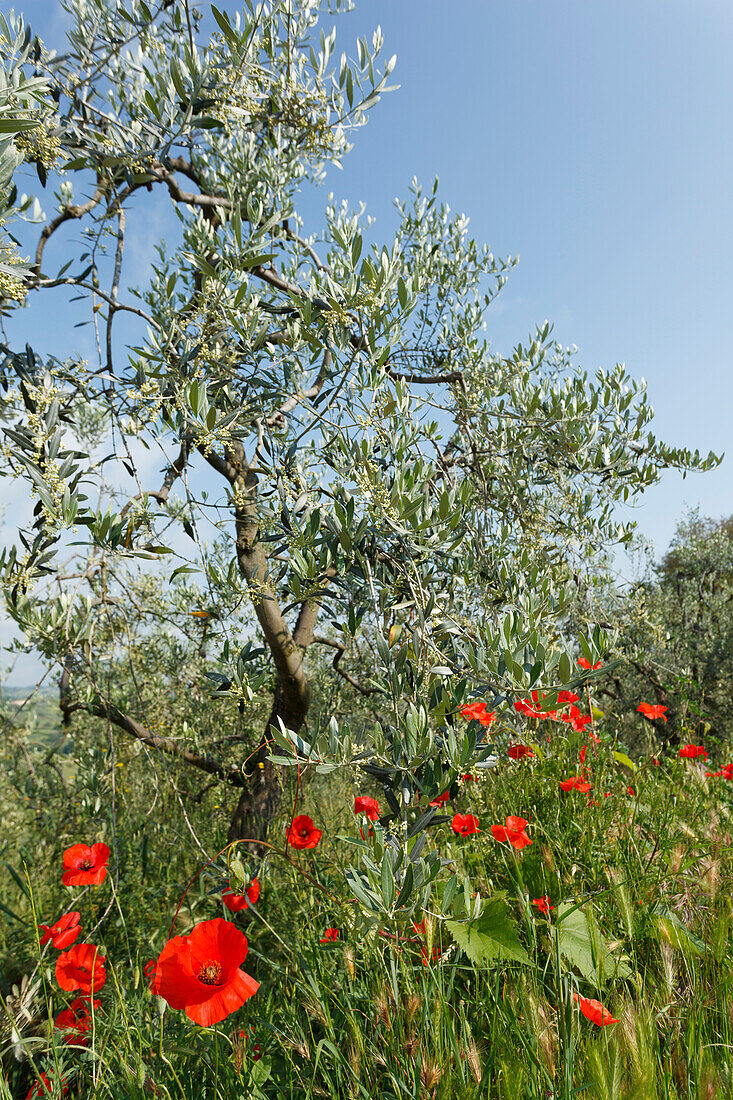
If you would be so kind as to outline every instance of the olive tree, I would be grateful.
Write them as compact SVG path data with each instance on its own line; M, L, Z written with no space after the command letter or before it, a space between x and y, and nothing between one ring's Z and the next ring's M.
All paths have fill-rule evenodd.
M562 633L563 586L584 573L597 550L631 534L613 519L616 502L633 500L669 466L701 469L717 460L666 447L650 433L652 411L643 387L618 366L588 375L543 324L507 356L491 349L486 312L512 267L471 238L467 218L451 212L434 187L411 186L389 240L377 240L366 213L324 196L320 215L305 224L304 194L312 210L328 164L342 162L353 136L387 89L394 60L384 60L380 30L342 54L316 0L246 0L240 12L212 9L205 19L185 0L67 0L69 39L55 54L33 43L17 69L47 81L52 111L20 102L32 139L11 138L19 158L54 192L58 210L39 231L19 295L3 291L8 337L2 360L3 470L37 500L32 520L1 558L7 608L28 641L59 672L63 713L85 712L236 789L231 837L260 836L281 800L276 758L289 748L324 768L359 761L382 781L395 814L489 752L474 729L453 724L457 709L478 689L492 702L574 681ZM164 569L172 587L196 596L171 605L171 628L186 636L206 623L211 685L245 710L256 692L271 684L271 713L246 758L157 733L147 723L144 677L135 704L117 697L109 662L124 649L132 616L138 646L145 646L144 576ZM32 350L20 297L83 295L96 336L97 361L75 362L66 347L44 360ZM301 735L312 705L312 647L330 648L334 671L377 698L381 712L366 747L336 720ZM133 235L148 234L162 193L176 217L149 271L129 270L127 244ZM362 639L370 639L358 670L348 662ZM604 639L583 643L596 660ZM6 66L12 63L7 38L0 46ZM7 210L19 200L4 184Z

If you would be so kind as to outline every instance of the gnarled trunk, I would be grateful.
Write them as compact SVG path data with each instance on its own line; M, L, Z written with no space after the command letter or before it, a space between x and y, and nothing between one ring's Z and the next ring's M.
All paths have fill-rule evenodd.
M272 707L266 727L256 751L249 759L244 770L247 786L240 796L229 826L228 841L243 839L265 839L270 824L280 806L282 791L278 769L268 758L274 743L269 735L270 727L278 724L279 718L290 731L297 732L305 720L307 709L297 711L290 704L278 682L274 694Z

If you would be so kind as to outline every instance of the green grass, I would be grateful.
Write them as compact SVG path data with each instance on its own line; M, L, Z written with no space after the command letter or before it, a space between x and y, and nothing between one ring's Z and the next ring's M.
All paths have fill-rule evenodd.
M256 914L235 917L251 945L246 968L262 984L258 993L215 1029L201 1029L150 995L141 969L162 947L186 884L206 862L191 833L210 856L223 846L228 809L218 788L201 793L201 783L128 748L115 760L100 747L75 748L75 778L67 794L53 772L30 779L21 762L5 768L0 786L8 837L0 868L0 969L3 973L2 1056L5 1096L25 1097L36 1069L62 1076L77 1097L172 1098L369 1098L427 1100L586 1098L593 1100L700 1100L733 1096L733 833L728 785L704 776L704 769L668 756L659 768L643 761L633 774L616 760L610 742L587 750L594 786L591 797L559 791L558 780L576 772L580 739L554 742L545 759L507 764L462 788L448 809L478 814L481 833L461 840L444 824L430 831L430 842L447 861L428 909L424 936L405 920L369 928L348 893L344 873L357 851L338 837L359 835L351 810L355 793L381 794L362 781L352 788L342 776L304 784L301 806L325 831L319 848L299 855L300 865L333 899L276 855L258 868L262 889ZM62 852L71 842L100 839L117 846L112 876L100 887L72 892L86 932L102 921L92 940L106 948L109 975L87 1050L64 1045L48 1023L67 1001L54 980L52 947L39 957L34 922L56 917L70 907L69 894L60 884ZM460 920L473 892L490 899L503 892L527 962L474 962L454 942L446 919ZM222 856L196 877L176 919L175 932L187 933L195 922L226 914L219 899L227 867ZM510 814L527 817L533 844L520 852L493 840L489 828ZM601 1029L579 1014L572 992L600 1000L619 1022ZM455 871L459 888L447 914L441 912L441 892ZM530 902L547 893L556 908L547 919ZM324 930L338 927L338 942L321 945ZM25 976L32 994L12 993ZM272 835L281 838L288 820L283 815Z

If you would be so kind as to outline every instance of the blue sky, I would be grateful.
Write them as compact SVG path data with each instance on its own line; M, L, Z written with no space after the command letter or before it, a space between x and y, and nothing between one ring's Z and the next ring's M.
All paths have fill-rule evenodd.
M508 351L545 317L554 322L557 339L578 346L578 361L589 370L624 361L633 375L645 377L656 413L656 435L669 443L718 452L732 450L733 375L728 327L733 286L733 143L731 139L733 5L725 0L442 0L361 0L355 13L338 19L339 47L353 53L354 39L382 25L388 54L398 54L394 80L401 88L385 97L356 139L343 171L331 171L325 188L355 204L362 199L388 237L394 196L405 194L413 174L427 184L438 174L443 200L471 217L472 234L500 255L520 253L521 261L488 318L490 340L499 351ZM733 513L733 481L728 458L718 471L685 479L670 472L634 513L642 532L662 553L686 504L714 517ZM60 46L61 13L57 0L15 2L50 46ZM58 297L46 333L64 330L63 299ZM219 6L234 12L235 4L222 0ZM10 335L24 336L17 321Z

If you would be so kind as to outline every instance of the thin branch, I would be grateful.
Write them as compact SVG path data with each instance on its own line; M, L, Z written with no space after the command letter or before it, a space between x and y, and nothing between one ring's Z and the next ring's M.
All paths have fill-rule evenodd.
M92 197L85 203L78 205L68 204L61 213L49 223L42 230L36 252L34 269L36 276L40 281L42 259L46 243L58 228L67 221L81 218L91 211L105 196L105 190L98 186Z
M60 706L65 718L76 712L83 712L109 721L131 737L150 747L160 750L217 778L235 787L245 788L247 784L240 768L225 769L220 762L199 753L169 738L153 734L148 728L122 712L114 705L103 700L99 697L88 703L70 700L69 682L62 679L60 686Z
M312 639L313 643L327 646L336 649L337 651L333 659L332 666L338 674L348 682L353 687L363 695L379 694L379 689L372 687L365 687L357 681L348 673L344 670L340 668L340 661L346 651L344 645L334 640L318 635L314 635Z

